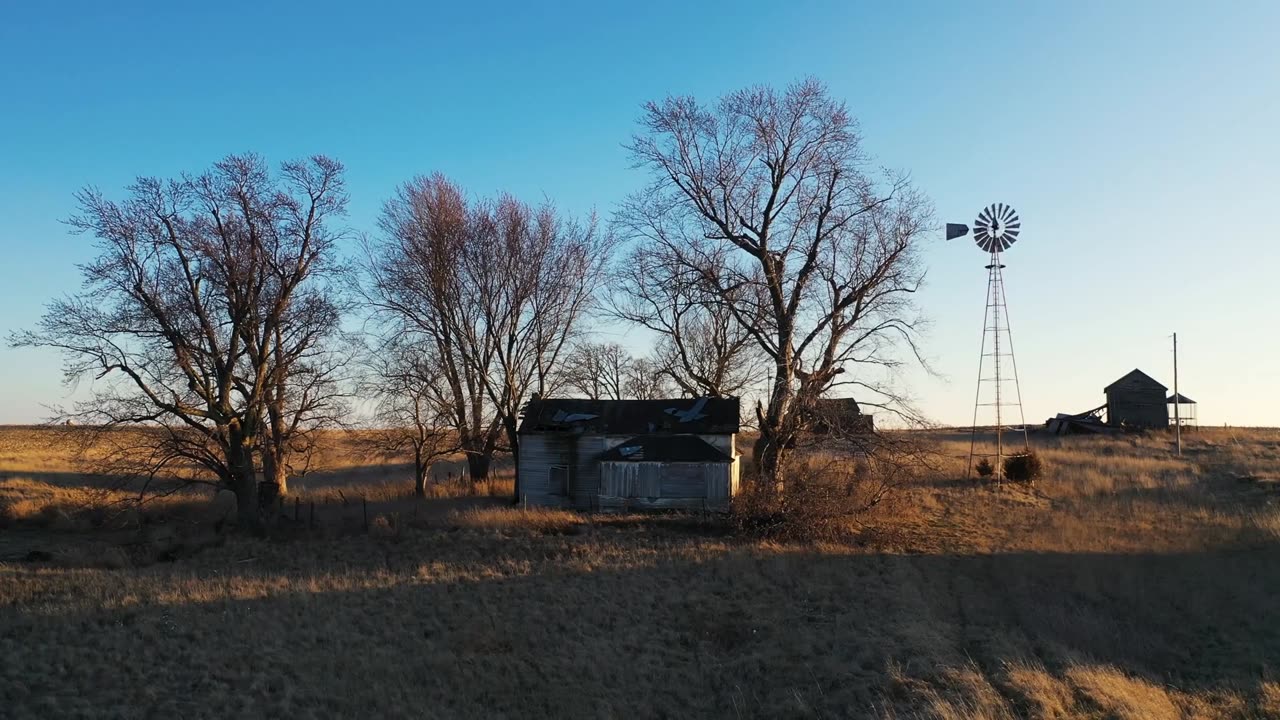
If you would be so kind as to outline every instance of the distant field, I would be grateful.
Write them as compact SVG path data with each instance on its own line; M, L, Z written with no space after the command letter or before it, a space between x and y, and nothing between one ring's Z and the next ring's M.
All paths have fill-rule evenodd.
M339 434L299 489L303 518L269 540L211 535L208 494L182 495L94 529L75 508L122 499L77 470L68 435L54 429L0 428L0 499L10 519L0 533L0 717L384 717L642 717L1121 718L1280 717L1280 551L1280 431L1215 429L1189 434L1180 460L1166 436L1033 438L1049 472L1034 488L977 486L962 479L968 434L934 433L944 464L929 480L903 489L842 545L782 544L735 536L722 521L682 517L595 516L515 510L495 497L463 497L445 471L435 499L413 501L408 466L353 457ZM187 552L157 553L138 549L158 536ZM509 475L480 490L483 495L508 495ZM321 518L308 530L306 510L314 500Z

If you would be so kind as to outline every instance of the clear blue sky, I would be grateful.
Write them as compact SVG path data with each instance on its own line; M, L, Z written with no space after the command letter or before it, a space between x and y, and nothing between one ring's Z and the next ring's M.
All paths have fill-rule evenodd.
M1028 420L1101 404L1101 387L1136 366L1171 385L1170 332L1180 332L1182 389L1199 402L1202 422L1280 425L1280 212L1280 4L1272 2L1184 3L1165 2L853 3L448 3L283 3L259 2L222 3L5 3L0 19L0 335L35 324L48 297L78 288L76 264L90 257L90 238L69 235L60 221L73 211L73 191L91 182L117 198L132 177L200 170L227 153L254 150L275 162L312 153L332 154L348 166L353 229L372 231L379 206L397 184L415 174L441 170L477 193L507 190L535 199L545 194L569 210L608 212L643 181L623 151L642 102L676 93L706 98L753 83L783 84L810 73L824 80L860 117L868 148L883 165L908 170L936 202L940 221L969 222L987 202L1012 202L1023 216L1025 234L1008 256L1007 285ZM934 323L925 348L944 378L908 377L921 406L936 420L963 425L971 416L985 280L982 255L969 241L944 243L928 247L929 286L920 299ZM37 421L66 396L55 354L0 348L0 423Z

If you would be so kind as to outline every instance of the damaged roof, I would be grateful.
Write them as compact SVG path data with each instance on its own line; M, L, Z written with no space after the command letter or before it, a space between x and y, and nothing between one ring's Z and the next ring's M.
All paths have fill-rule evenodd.
M732 462L732 457L695 435L678 435L652 434L636 436L609 450L600 457L602 461L647 462L706 462L727 463Z
M649 433L686 434L728 434L739 432L739 398L693 398L646 400L597 400L565 398L532 400L525 406L519 432L557 432L570 431L617 435L637 435Z

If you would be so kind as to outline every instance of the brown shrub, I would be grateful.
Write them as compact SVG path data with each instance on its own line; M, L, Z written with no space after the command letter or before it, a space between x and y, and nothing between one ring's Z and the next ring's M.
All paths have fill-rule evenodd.
M1005 479L1017 482L1032 482L1043 475L1043 464L1039 455L1032 451L1013 455L1005 458L1003 463Z
M731 514L736 529L748 535L770 539L810 542L837 542L847 540L862 529L863 521L872 510L880 506L910 474L906 466L880 458L864 456L854 458L811 457L792 466L785 475L785 483L781 489L770 488L759 482L744 482L744 490L732 501Z

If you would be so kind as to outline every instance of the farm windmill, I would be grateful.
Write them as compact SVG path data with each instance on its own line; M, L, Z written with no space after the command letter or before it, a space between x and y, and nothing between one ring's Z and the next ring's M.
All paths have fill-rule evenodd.
M1001 253L1008 250L1018 238L1021 229L1020 218L1011 206L999 202L982 210L974 222L973 237L979 248L989 253L987 295L980 355L978 384L975 395L974 418L967 475L972 475L975 458L994 460L993 469L996 480L1003 479L1005 448L1004 443L1006 410L1017 409L1024 451L1029 450L1029 445L1014 354L1002 273ZM995 453L980 452L977 443L980 410L984 407L994 409L995 433ZM947 223L945 239L950 240L969 234L970 229L967 225ZM1012 402L1004 390L1007 370L1011 370L1015 393ZM984 398L984 387L989 389Z

